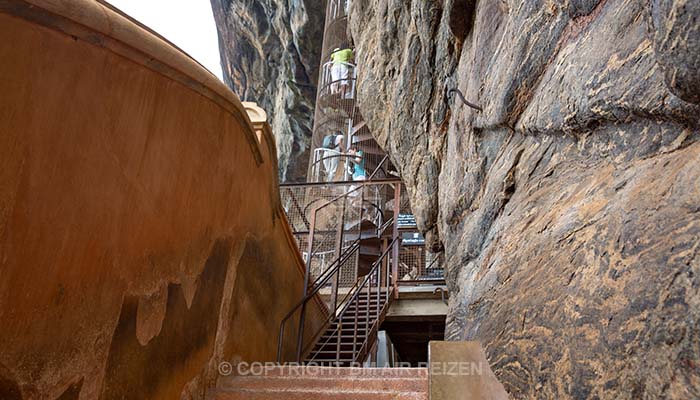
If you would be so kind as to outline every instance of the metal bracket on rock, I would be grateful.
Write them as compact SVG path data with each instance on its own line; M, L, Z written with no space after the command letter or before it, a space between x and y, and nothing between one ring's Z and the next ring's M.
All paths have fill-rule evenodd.
M449 98L452 93L456 93L459 98L461 99L464 104L480 112L484 111L481 107L475 104L468 101L464 96L460 90L456 89L450 89L447 94Z

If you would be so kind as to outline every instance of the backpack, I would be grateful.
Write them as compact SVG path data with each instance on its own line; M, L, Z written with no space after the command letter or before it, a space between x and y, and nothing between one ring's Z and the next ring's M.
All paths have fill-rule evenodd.
M336 140L338 135L334 134L331 134L326 136L323 140L322 147L328 149L332 149L336 147Z

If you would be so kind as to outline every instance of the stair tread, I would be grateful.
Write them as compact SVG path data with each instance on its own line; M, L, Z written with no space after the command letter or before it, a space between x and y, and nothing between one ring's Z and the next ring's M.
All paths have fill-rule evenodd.
M278 399L283 396L285 400L311 400L315 399L334 400L428 400L428 393L374 392L342 392L320 391L316 392L302 391L247 391L243 390L227 391L217 391L210 393L207 397L208 400L267 400Z
M414 376L419 377L423 376L428 377L428 368L333 368L321 368L313 367L314 376L332 377L345 376L371 376L375 377L398 376L407 377ZM281 365L271 367L265 369L265 376L298 376L309 372L308 367L297 365Z
M334 344L330 344L326 346L320 346L316 347L313 349L312 354L313 354L320 351L331 351L331 350L335 351L338 347ZM341 352L344 351L352 351L353 347L354 346L350 343L345 343L341 344ZM362 344L360 343L355 345L355 350L359 349L360 348Z
M334 393L352 393L356 394L369 393L375 394L382 393L421 393L421 389L413 390L398 391L394 388L380 389L376 389L359 387L339 388L320 387L316 388L308 388L294 387L295 385L290 386L292 387L270 388L217 388L216 391L227 392L254 392L283 393ZM360 384L366 384L366 382L359 381Z

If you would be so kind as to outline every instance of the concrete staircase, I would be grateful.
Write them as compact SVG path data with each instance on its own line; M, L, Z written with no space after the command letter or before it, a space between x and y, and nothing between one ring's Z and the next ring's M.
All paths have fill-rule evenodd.
M220 379L216 388L210 390L207 395L207 400L269 400L273 399L296 400L312 400L316 399L333 400L429 400L429 379L428 370L423 368L334 368L293 366L295 367L277 367L265 369L263 374L254 376L233 376Z

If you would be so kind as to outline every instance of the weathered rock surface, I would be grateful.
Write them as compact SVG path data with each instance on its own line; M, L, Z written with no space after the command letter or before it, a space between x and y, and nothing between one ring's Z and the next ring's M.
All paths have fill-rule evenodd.
M700 4L692 1L634 0L490 1L356 0L351 9L350 24L357 51L361 109L377 139L401 169L418 221L436 247L445 246L451 295L447 337L453 340L480 340L485 344L493 369L513 397L572 399L700 398L700 94ZM481 113L447 98L449 88L459 87L468 99L485 108Z
M324 0L297 0L289 2L276 0L211 0L219 35L225 81L243 101L254 101L267 111L271 118L271 124L276 137L281 181L305 181L308 162L323 29Z

